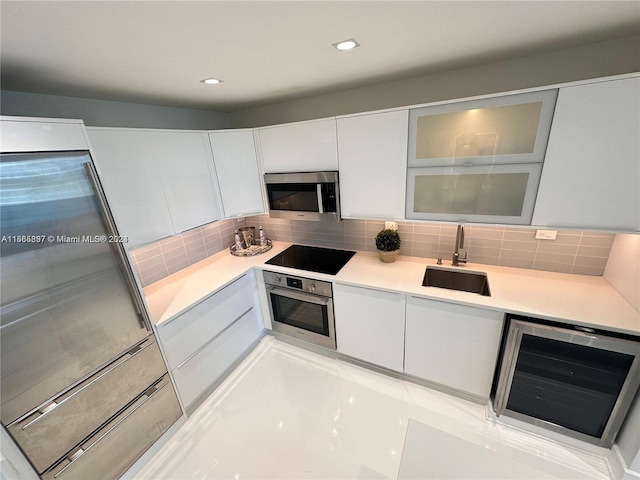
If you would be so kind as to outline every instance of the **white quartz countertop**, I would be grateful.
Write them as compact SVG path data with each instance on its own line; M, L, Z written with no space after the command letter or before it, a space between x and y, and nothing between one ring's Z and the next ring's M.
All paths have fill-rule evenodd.
M436 264L434 259L401 256L392 264L380 262L376 253L359 252L334 276L263 264L268 260L289 246L287 242L273 242L273 248L268 252L252 257L235 257L225 250L143 289L154 323L159 324L180 314L196 303L219 290L254 267L311 278L321 279L338 283L402 293L413 296L490 309L576 324L636 335L640 334L640 314L602 277L565 274L471 263L457 268L461 270L486 272L490 286L491 298L471 293L432 287L422 287L422 282L426 266ZM447 269L450 262L444 262Z

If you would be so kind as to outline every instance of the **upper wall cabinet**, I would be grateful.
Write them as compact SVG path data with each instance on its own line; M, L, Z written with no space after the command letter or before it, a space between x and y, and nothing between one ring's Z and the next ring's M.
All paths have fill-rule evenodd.
M532 223L536 225L633 231L640 231L640 77L590 84L560 89Z
M539 182L557 94L557 89L524 94L510 95L475 101L468 101L410 110L406 208L406 219L511 224L530 224Z
M260 214L265 212L262 191L262 179L259 169L252 130L228 130L228 131L209 132L209 138L213 152L214 161L225 218Z
M557 89L523 94L508 95L486 99L451 103L414 109L410 110L409 137L409 167L422 167L479 164L539 163L543 161L553 113Z
M336 127L336 122L334 118L262 128L257 130L259 142L259 150L265 173L327 171L333 171L338 170Z
M406 176L407 139L408 125L408 111L404 110L342 118L337 119L338 152L339 160L339 179L341 186L341 208L342 218L371 218L400 219L404 218L404 207Z
M476 165L447 167L409 168L407 180L407 218L440 221L446 221L526 225L530 224L542 167L542 163L534 164L490 165Z
M15 153L20 152L54 151L59 150L87 150L88 144L84 132L82 120L42 119L27 117L19 117L3 116L0 131L0 146L3 152Z
M163 130L128 129L87 127L100 177L103 183L109 204L113 212L121 234L129 237L128 248L157 240L221 218L217 190L212 169L211 152L206 134L198 132Z

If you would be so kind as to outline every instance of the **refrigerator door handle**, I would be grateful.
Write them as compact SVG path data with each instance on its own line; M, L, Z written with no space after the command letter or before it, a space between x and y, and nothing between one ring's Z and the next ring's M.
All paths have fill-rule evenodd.
M130 266L126 258L126 254L121 243L117 242L112 242L111 246L116 253L116 257L120 268L124 276L124 280L137 313L141 324L147 331L152 332L152 327L145 308L140 294L137 288L135 278ZM109 235L118 239L119 235L113 217L106 201L104 192L101 185L95 168L91 162L85 162L84 166L99 204L101 214Z

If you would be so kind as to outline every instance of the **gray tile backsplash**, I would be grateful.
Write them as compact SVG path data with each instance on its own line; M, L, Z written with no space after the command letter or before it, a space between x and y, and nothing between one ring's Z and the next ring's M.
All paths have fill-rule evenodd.
M465 226L465 246L470 262L521 268L588 275L602 276L615 238L615 234L558 230L557 240L535 240L535 229L492 226ZM384 228L384 221L372 220L344 220L338 223L305 222L274 219L263 215L246 218L249 225L262 225L270 239L292 242L358 250L375 251L375 235ZM402 240L401 255L432 258L442 257L445 266L453 255L457 226L453 224L422 223L416 222L398 222L398 230Z
M186 231L181 234L158 241L132 250L130 254L134 269L143 287L160 280L186 267L228 248L234 242L234 230L246 226L246 219L240 222L236 219L223 221L212 223Z
M266 215L249 217L241 222L235 219L208 224L130 251L134 267L142 285L146 286L220 251L228 248L233 242L234 230L248 225L257 227L262 225L268 238L281 241L372 252L376 251L374 238L378 232L384 228L384 220L346 220L336 223L310 222L273 219ZM596 276L602 276L615 238L615 234L559 230L556 240L535 240L535 229L492 226L465 226L465 245L469 261L475 263ZM445 265L449 264L454 248L456 233L456 225L452 224L409 222L398 222L398 230L402 240L401 255L431 258L442 257Z

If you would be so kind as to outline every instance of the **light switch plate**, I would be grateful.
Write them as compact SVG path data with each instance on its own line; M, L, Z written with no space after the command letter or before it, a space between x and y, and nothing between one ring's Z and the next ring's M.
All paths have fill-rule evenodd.
M557 235L557 231L555 230L536 230L535 239L554 240L555 240Z
M397 230L397 222L393 221L385 221L385 229Z

